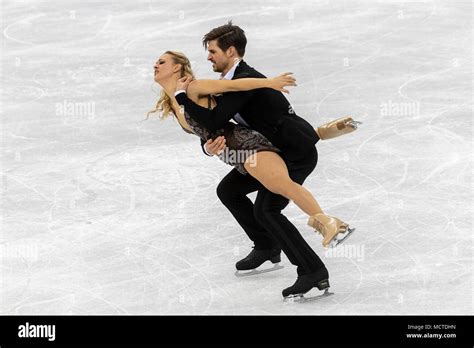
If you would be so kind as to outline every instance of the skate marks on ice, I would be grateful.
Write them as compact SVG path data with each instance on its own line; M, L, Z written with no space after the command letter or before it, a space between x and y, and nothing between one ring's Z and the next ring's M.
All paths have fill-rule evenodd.
M231 3L193 6L191 2L177 26L172 20L156 27L155 13L180 15L181 4L148 2L142 7L119 1L114 9L72 3L76 19L67 22L70 12L41 3L31 9L12 3L2 15L7 21L4 33L10 53L6 53L7 109L14 138L8 156L18 152L22 156L3 177L8 206L3 221L5 241L31 243L39 247L38 260L3 259L2 313L18 313L245 314L313 314L317 306L317 314L444 313L466 312L469 308L463 300L469 295L471 270L469 199L469 113L460 114L468 99L459 74L465 67L458 45L463 34L452 19L459 20L460 10L436 0L417 5L406 2L379 3L363 11L364 2L344 5L315 3L324 12L303 11L312 5L292 3L294 20L280 21L289 16L285 3L263 11L264 2L256 1L249 11ZM124 141L130 119L113 117L125 95L128 103L127 116L137 120L148 107L143 97L149 92L148 57L156 58L156 47L171 45L195 58L204 54L199 43L200 35L233 12L251 37L250 45L261 45L263 50L248 50L248 61L268 75L279 72L284 62L269 58L264 52L281 55L265 36L277 21L284 28L274 33L287 49L301 37L311 41L296 46L306 64L297 72L307 84L291 93L297 111L316 123L344 111L362 111L364 124L355 134L332 143L319 143L322 160L308 182L308 189L319 194L328 209L333 209L363 230L349 241L365 244L365 259L325 258L337 294L308 306L282 306L280 290L294 281L294 270L289 266L278 272L244 280L234 277L234 258L229 245L245 245L248 241L214 194L216 184L230 169L216 162L205 161L198 144L177 137L178 127L145 125L151 138ZM54 103L72 99L80 102L93 94L98 109L97 118L110 124L95 124L80 116L66 119L83 128L62 127L54 116ZM421 115L381 118L379 104L395 98L420 104ZM205 59L196 63L198 76L211 75ZM69 57L57 63L46 55L54 44L54 51ZM245 13L259 15L260 10L265 13L256 25ZM335 184L342 184L344 195L332 195ZM459 68L447 70L452 60L459 57ZM121 65L128 56L136 71ZM343 101L349 89L357 96ZM48 132L53 127L67 139ZM21 69L13 66L16 58L21 59ZM315 85L315 89L304 95L305 87ZM21 108L30 105L34 112L29 113ZM91 42L101 50L88 49ZM114 111L103 115L99 108ZM336 16L343 25L333 25ZM320 239L311 244L320 249ZM344 146L348 156L341 159ZM36 150L34 160L28 149ZM349 66L342 67L345 55ZM59 23L64 30L57 36Z

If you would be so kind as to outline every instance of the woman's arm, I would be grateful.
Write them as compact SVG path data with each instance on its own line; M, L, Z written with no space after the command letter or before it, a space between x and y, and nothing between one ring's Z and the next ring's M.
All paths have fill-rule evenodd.
M229 92L246 91L261 88L271 88L286 93L290 92L283 87L290 86L296 86L296 81L292 75L292 73L285 73L273 78L244 78L232 80L195 80L190 82L187 90L189 95L199 95L199 96Z

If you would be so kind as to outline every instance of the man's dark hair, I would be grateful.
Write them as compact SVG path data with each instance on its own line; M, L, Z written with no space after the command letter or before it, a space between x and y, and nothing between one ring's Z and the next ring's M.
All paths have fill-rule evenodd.
M217 40L217 44L220 49L225 52L229 47L234 46L239 56L243 57L245 53L245 49L247 41L244 31L239 27L232 24L232 21L230 21L226 24L213 29L203 37L203 45L206 50L208 42L213 40Z

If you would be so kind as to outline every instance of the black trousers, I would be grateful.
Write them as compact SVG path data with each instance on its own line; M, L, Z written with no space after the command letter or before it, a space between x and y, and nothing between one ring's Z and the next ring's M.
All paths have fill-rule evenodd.
M297 266L297 275L302 275L312 273L321 268L325 267L322 261L307 243L296 228L281 212L288 205L289 200L282 196L273 193L268 190L259 182L249 174L243 175L234 168L219 184L217 188L217 196L228 209L255 245L255 249L262 249L281 248L293 265ZM316 166L319 157L315 146L313 151L309 151L303 158L293 161L284 158L287 165L290 177L297 183L302 184L309 174L313 171ZM248 193L258 191L255 204L247 197Z

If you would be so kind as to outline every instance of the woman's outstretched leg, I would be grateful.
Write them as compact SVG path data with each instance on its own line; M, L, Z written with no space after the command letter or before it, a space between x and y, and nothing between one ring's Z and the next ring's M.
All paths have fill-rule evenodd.
M244 166L248 173L255 178L261 183L270 191L291 200L303 211L308 215L312 216L323 212L317 201L311 193L301 185L293 181L289 176L287 167L284 161L277 153L269 151L261 151L247 158Z
M293 181L289 176L287 167L284 161L277 153L268 151L261 151L247 158L244 166L248 173L256 179L270 191L291 200L303 211L309 216L308 224L323 236L323 247L335 246L347 238L355 229L349 228L349 225L337 218L325 214L314 197L309 191L299 184ZM347 234L341 240L336 238L338 234Z

